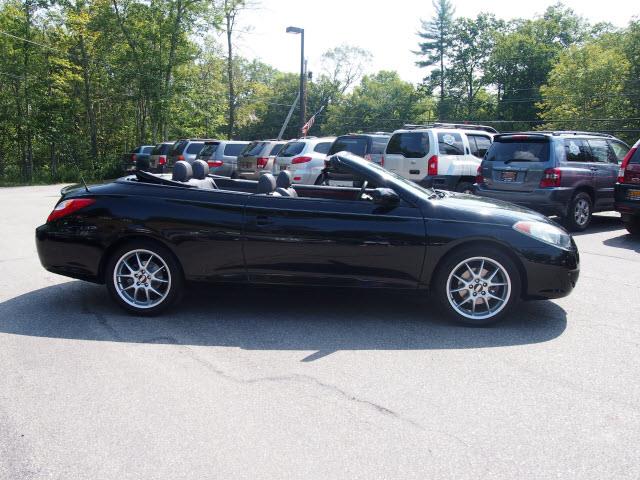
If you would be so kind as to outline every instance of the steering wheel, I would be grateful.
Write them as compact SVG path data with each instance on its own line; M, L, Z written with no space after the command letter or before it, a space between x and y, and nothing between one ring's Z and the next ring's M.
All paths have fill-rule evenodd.
M365 192L368 185L368 180L364 180L357 197L358 200L362 200L362 198Z

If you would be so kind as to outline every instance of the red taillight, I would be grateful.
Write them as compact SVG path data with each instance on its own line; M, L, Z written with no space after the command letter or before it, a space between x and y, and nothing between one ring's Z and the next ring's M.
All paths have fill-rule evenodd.
M178 157L178 161L184 161L185 159L186 158L182 155L179 155Z
M292 164L299 164L306 163L312 160L312 157L304 156L300 156L302 157L296 157L292 159Z
M166 157L164 156L160 156L158 162L159 165L165 165L166 163Z
M137 157L137 155L136 154L132 154L131 157L131 161L134 162L136 161Z
M638 147L632 147L629 151L624 158L620 166L618 174L617 183L626 183L626 169L631 159L635 153Z
M303 178L301 177L294 177L293 180L295 181L299 181Z
M384 156L382 155L381 157L380 166L384 167Z
M257 168L265 168L268 162L269 158L267 157L258 157L256 162Z
M71 199L65 200L61 202L56 206L47 219L47 222L51 222L58 219L69 215L94 203L96 199L84 198L79 198L77 199Z
M476 183L479 184L479 185L484 183L484 178L482 174L482 165L479 165L477 171L476 179Z
M430 176L434 176L438 174L438 156L436 155L432 155L434 156L430 157L427 163L427 175Z
M364 159L368 161L372 161L372 158L370 154L365 154L364 157Z
M542 188L557 187L561 186L561 170L554 168L551 168L544 170L543 177L540 183L540 187Z
M209 167L212 168L217 167L221 167L223 164L223 162L219 160L215 160L217 161L209 161L207 162Z

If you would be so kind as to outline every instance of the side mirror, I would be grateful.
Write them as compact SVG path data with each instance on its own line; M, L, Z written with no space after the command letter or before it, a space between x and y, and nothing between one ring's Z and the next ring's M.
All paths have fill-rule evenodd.
M400 202L400 198L395 191L389 188L376 188L371 194L374 204L387 207L392 207L398 205Z

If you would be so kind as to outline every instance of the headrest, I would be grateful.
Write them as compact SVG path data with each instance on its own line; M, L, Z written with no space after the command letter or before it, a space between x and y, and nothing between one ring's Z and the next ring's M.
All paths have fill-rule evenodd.
M145 157L141 157L137 158L136 163L136 169L140 171L149 171L150 169L150 160L148 156L143 156Z
M279 174L276 180L276 187L278 188L282 188L286 189L291 187L292 181L292 177L291 172L290 172L286 170L282 170Z
M193 174L191 165L185 161L177 161L173 167L172 176L172 180L182 182L186 182L191 179Z
M193 178L198 179L205 179L209 172L209 168L208 163L202 160L195 160L191 165L193 174Z
M258 181L257 194L271 193L275 190L276 186L276 181L272 174L262 174Z

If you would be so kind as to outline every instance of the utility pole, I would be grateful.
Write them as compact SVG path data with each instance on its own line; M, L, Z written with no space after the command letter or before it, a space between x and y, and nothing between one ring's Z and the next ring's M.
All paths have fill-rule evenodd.
M300 112L300 133L302 132L302 128L305 123L306 114L305 89L305 78L304 43L304 29L297 27L290 26L286 28L286 33L301 34L300 67L300 81L299 92L301 105Z

